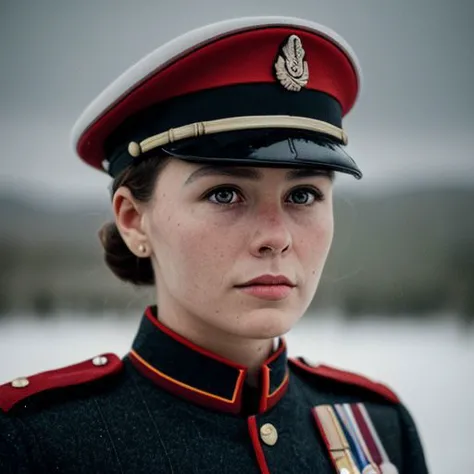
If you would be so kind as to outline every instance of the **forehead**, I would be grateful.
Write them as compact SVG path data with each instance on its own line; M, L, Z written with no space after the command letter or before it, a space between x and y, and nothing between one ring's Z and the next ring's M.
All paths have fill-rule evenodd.
M270 174L275 175L279 175L287 181L291 181L304 178L325 177L333 180L333 171L315 168L286 168L242 166L223 166L219 164L208 164L204 165L195 165L188 171L188 175L185 182L185 186L205 177L231 177L256 181L260 181Z

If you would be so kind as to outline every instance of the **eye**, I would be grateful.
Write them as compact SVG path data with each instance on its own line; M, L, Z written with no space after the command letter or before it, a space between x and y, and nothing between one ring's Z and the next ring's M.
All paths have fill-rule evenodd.
M318 190L311 188L300 188L293 190L290 194L292 197L292 204L300 205L309 206L315 203L315 202L319 202L324 200L324 195Z
M229 187L221 187L210 192L205 196L210 202L221 205L229 205L237 203L233 200L240 195L235 188Z

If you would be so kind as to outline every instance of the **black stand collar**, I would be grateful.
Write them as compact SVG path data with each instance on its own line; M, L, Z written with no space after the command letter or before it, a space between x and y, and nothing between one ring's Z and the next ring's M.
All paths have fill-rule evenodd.
M200 347L164 326L157 318L157 307L151 306L146 309L129 355L130 359L138 371L162 388L180 397L209 408L234 413L242 413L244 387L247 375L247 368ZM259 391L258 412L262 413L271 408L280 400L287 390L289 375L285 339L280 339L279 347L262 365L259 374Z

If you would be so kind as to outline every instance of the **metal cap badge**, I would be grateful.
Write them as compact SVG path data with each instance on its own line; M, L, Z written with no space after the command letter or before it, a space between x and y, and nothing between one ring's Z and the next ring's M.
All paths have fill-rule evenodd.
M296 35L290 35L282 48L275 64L276 75L282 86L288 90L297 92L307 85L309 78L308 62L304 61L305 51L303 48L301 39Z

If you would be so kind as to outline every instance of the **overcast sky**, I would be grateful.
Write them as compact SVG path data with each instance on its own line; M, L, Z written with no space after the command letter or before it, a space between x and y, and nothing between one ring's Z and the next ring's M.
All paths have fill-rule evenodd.
M105 196L109 178L83 164L74 154L69 142L70 129L81 112L110 82L140 58L166 41L195 27L232 17L255 15L282 15L297 16L321 23L334 29L350 43L360 60L364 78L364 87L359 100L344 125L349 135L349 150L364 171L365 177L360 183L348 178L342 180L342 186L356 185L362 189L391 185L399 186L408 180L449 180L474 182L474 28L474 2L470 0L238 0L163 1L87 0L78 1L52 0L0 0L0 138L2 146L0 180L1 187L37 190L53 198Z

